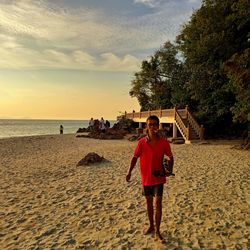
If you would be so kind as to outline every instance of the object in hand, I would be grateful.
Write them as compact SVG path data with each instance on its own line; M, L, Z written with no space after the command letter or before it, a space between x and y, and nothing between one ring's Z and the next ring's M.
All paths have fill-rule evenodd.
M163 163L163 168L166 175L164 176L175 176L175 174L173 172L173 167L169 167L171 166L169 165L167 160L168 159L164 158Z
M166 172L164 171L157 170L153 171L152 175L156 177L165 177L166 176Z
M175 174L173 172L173 167L170 167L166 158L164 158L163 161L162 166L162 170L154 170L152 173L153 176L158 177L162 177L175 176Z

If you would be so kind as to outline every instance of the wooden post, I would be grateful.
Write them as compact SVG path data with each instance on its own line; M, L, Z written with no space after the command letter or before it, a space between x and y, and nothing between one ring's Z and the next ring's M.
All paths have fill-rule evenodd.
M188 123L187 130L187 140L190 140L190 127Z
M162 108L160 106L160 114L159 115L161 119L162 116Z
M204 129L203 125L201 125L200 130L200 140L204 140Z
M174 106L173 110L174 108L174 119L176 119L176 107Z
M126 115L124 115L126 119L127 111L126 113L126 110L124 114Z
M186 118L188 118L188 116L189 108L187 104L185 108L186 112Z
M176 139L177 137L177 127L175 121L173 124L173 139Z

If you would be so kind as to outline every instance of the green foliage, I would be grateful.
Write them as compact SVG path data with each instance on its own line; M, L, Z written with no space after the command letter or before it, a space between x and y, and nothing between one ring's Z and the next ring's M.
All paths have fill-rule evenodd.
M243 1L226 0L222 1L216 0L203 0L202 7L193 14L190 22L185 25L181 33L177 38L178 48L183 52L186 66L190 71L190 77L188 83L188 88L192 97L196 102L197 115L199 119L208 129L212 131L219 127L228 127L232 121L232 116L238 112L239 106L236 104L239 98L238 93L229 81L230 74L224 70L224 63L230 59L235 53L240 52L249 46L247 39L248 35L247 22L249 24L249 10L247 13L247 1ZM246 105L240 110L246 112ZM245 120L245 116L241 116L241 121Z
M229 129L233 122L245 124L250 117L249 62L249 54L250 34L249 30L250 22L250 5L248 0L203 0L201 8L194 12L189 22L184 25L181 33L176 37L176 46L167 41L163 47L156 51L149 61L142 61L141 70L135 74L132 84L130 95L137 98L143 110L163 108L180 107L187 105L195 112L198 119L206 128L206 133L210 132L210 134L216 133L216 129L222 132L225 127Z
M118 123L120 126L127 127L133 127L134 123L135 122L131 119L125 118L123 118L119 120Z
M166 42L163 47L156 51L149 61L143 61L141 66L141 70L135 74L134 78L132 82L132 87L130 91L130 95L137 98L141 107L142 112L144 110L164 108L170 108L174 106L185 106L190 98L188 98L188 93L185 88L187 78L187 74L184 66L180 59L178 59L178 52L175 46L169 42ZM182 93L186 91L186 95Z
M250 48L244 50L241 54L237 53L232 56L225 64L225 70L230 77L230 86L236 95L236 100L235 104L230 108L233 114L233 118L235 122L243 122L250 121L250 83Z

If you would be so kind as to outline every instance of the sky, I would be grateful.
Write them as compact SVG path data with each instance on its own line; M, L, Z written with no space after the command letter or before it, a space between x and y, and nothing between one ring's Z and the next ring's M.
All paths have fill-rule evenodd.
M135 71L139 71L142 60L146 60L167 41L174 42L176 36L180 33L182 25L188 21L194 11L201 6L201 0L45 0L0 0L0 118L31 119L87 119L91 117L115 120L120 113L136 111L140 109L137 99L129 97L129 92Z

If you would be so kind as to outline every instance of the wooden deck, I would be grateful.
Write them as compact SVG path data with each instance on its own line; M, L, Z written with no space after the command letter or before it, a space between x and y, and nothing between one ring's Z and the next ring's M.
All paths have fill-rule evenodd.
M179 109L177 110L176 108L170 109L148 110L150 111L136 112L128 113L126 112L122 115L117 118L119 119L123 117L128 119L132 119L134 122L138 122L139 123L139 127L143 128L143 123L146 123L146 119L151 115L155 115L159 118L160 122L160 124L169 123L173 125L173 138L177 138L177 128L183 137L184 138L186 143L190 143L191 141L198 140L203 140L204 138L204 129L202 125L200 126L195 119L189 110L187 106L185 109Z

